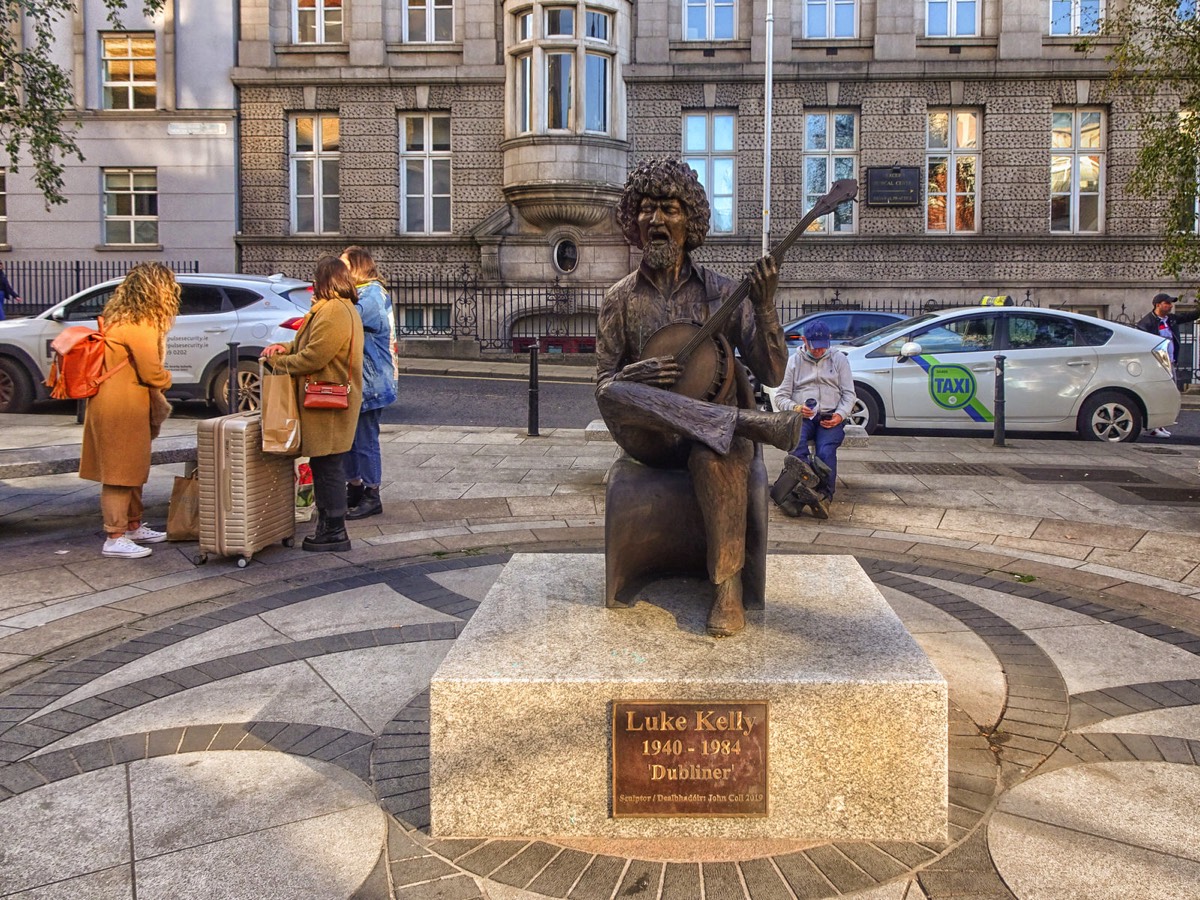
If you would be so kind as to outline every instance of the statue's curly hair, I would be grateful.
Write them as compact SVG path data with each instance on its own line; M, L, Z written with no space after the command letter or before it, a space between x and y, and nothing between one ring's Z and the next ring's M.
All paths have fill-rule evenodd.
M616 210L617 222L627 240L638 249L643 249L637 219L643 197L678 199L687 211L688 219L684 250L691 251L702 245L709 229L710 209L705 191L693 169L683 160L667 157L646 159L630 172Z

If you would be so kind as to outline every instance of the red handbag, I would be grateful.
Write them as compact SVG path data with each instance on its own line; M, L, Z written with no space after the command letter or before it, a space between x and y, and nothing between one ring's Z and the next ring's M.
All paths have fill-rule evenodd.
M338 383L306 381L304 385L304 392L303 407L310 409L348 409L348 397L351 385Z
M314 381L306 379L304 385L303 407L310 409L348 409L351 384ZM352 329L350 344L350 359L353 360L353 331ZM351 366L351 380L354 373Z

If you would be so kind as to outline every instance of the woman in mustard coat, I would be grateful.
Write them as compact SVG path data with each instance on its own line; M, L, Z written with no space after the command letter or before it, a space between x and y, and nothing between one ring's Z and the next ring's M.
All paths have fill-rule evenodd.
M100 385L98 393L87 402L79 477L101 483L101 508L107 537L101 553L106 557L135 558L149 556L152 551L141 544L162 542L166 535L143 524L142 489L149 476L151 449L151 391L169 388L172 378L164 366L167 334L178 312L180 289L171 270L159 263L141 263L132 268L107 304L103 313L106 336L105 357L106 372L124 366Z
M345 529L346 503L345 459L353 443L362 397L363 324L353 307L357 297L351 272L338 257L326 256L318 261L313 280L313 303L294 340L289 345L275 344L264 349L263 358L273 371L295 376L301 424L301 454L310 458L318 520L316 533L302 541L304 551L346 551L351 545ZM308 380L350 385L348 409L310 409L304 407L304 383Z

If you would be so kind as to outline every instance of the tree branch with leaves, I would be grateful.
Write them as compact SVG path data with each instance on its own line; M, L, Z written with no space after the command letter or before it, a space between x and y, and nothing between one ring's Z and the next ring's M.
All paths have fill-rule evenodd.
M1197 190L1200 161L1200 25L1196 0L1135 0L1124 4L1109 3L1099 34L1082 40L1081 47L1091 54L1103 53L1112 68L1103 93L1109 98L1119 93L1130 97L1137 113L1141 139L1136 164L1128 183L1129 192L1154 202L1163 221L1164 255L1161 271L1177 280L1200 271L1200 238L1197 234Z
M52 49L60 37L56 26L74 14L79 0L0 0L0 121L0 143L7 157L9 172L18 172L24 154L32 161L33 181L49 206L65 203L63 176L66 162L71 157L82 161L84 157L74 139L82 121L75 114L75 97L72 73L52 62ZM104 0L108 21L116 31L122 29L121 14L129 5L128 0ZM162 11L165 0L143 0L142 11L148 18Z

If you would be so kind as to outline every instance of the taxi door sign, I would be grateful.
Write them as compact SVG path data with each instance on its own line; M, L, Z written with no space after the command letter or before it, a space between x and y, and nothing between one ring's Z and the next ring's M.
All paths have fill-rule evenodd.
M994 415L977 395L978 384L972 373L961 365L940 363L931 355L923 354L912 358L926 374L930 398L938 407L952 411L960 411L975 422L982 423L994 421Z
M928 368L928 381L930 398L940 407L949 410L958 410L967 406L976 395L977 383L972 373L962 366L950 364L934 364Z

